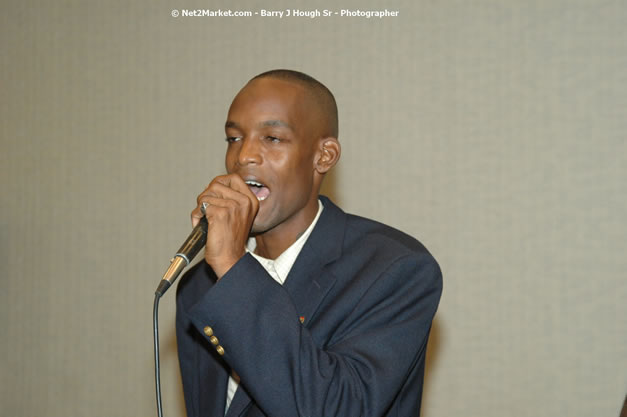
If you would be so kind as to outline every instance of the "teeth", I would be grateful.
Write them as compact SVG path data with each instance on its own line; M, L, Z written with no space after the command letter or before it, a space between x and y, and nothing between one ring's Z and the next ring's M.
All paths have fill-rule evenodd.
M262 191L262 189L266 187L262 184L256 181L250 180L245 180L244 183L250 186L258 188L252 192L256 195L258 201L262 201L266 199L268 190ZM266 194L262 196L257 195L260 194Z

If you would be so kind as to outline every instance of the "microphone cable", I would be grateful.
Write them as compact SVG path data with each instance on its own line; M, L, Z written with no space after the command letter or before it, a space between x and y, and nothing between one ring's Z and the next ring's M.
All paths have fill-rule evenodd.
M197 254L205 245L208 226L207 217L203 217L196 226L172 259L170 265L156 289L153 310L154 357L155 365L155 380L158 417L163 417L160 377L159 341L158 324L158 308L160 299L163 295L171 286L185 267L189 265L193 259ZM206 206L204 202L201 210L204 215Z
M155 296L153 310L153 322L154 344L155 377L156 391L156 396L158 417L163 417L162 402L161 394L160 377L160 369L159 346L158 316L158 308L161 295L157 292L155 292Z

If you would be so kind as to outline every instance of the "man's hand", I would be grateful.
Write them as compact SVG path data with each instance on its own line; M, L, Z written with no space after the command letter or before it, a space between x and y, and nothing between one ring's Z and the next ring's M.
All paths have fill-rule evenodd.
M195 227L203 216L201 209L204 202L208 226L207 241L205 249L205 260L212 268L219 280L245 253L245 246L255 217L259 208L258 200L241 178L234 174L216 177L197 198L198 207L191 212L192 226Z

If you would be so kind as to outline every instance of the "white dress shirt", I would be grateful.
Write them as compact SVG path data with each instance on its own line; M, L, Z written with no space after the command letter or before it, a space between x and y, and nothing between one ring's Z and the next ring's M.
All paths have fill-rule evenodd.
M282 285L287 277L293 265L314 228L322 212L323 208L322 203L318 199L319 207L318 212L310 225L298 239L278 257L274 260L268 259L260 256L255 253L256 245L256 241L254 237L249 238L246 249L262 266L275 281ZM233 371L228 382L225 415L228 410L239 384L239 376Z

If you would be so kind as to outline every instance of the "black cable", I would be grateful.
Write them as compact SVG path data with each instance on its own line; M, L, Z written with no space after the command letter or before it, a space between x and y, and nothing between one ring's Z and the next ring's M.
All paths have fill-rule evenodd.
M157 409L158 413L158 417L163 417L161 394L160 379L160 371L159 348L158 319L158 308L160 297L159 293L157 291L155 295L153 311L153 321L154 343L155 374L156 391Z
M158 417L163 417L161 393L160 380L159 341L158 328L158 306L160 298L170 287L182 271L196 255L205 244L208 224L206 217L202 217L199 222L190 235L172 259L169 267L159 284L155 294L153 313L154 349L155 365L155 374L156 394Z

